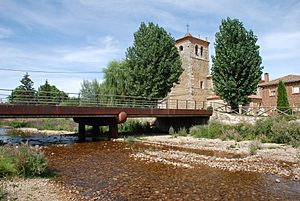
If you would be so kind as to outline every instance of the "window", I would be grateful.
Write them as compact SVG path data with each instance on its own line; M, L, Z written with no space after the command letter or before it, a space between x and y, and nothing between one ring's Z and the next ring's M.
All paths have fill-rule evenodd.
M183 46L180 46L179 49L181 51L183 51Z
M198 55L198 45L196 45L195 48L195 55L199 56Z
M295 94L300 93L300 87L298 86L293 86L292 89L292 93Z
M200 55L203 56L203 47L201 45L200 51Z
M270 90L269 92L269 96L275 96L276 94L276 90Z
M200 89L204 89L204 82L202 81L200 81Z

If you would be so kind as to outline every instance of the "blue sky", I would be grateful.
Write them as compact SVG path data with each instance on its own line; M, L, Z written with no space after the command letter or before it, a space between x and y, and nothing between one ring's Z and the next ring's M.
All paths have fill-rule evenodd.
M264 67L264 72L269 72L271 80L288 74L300 74L300 0L254 0L250 1L242 0L155 0L149 1L133 0L9 0L0 0L0 68L40 70L45 71L96 71L100 73L88 74L59 74L29 73L35 84L35 88L44 83L47 78L50 84L55 84L58 88L67 92L78 92L83 79L95 79L102 80L102 70L111 60L124 58L126 49L132 45L133 33L137 31L141 22L153 22L163 27L176 39L182 37L186 32L186 24L190 24L190 31L192 35L203 38L207 37L210 42L210 54L214 55L214 35L218 31L221 20L228 17L241 19L247 29L252 29L257 36ZM11 89L17 87L24 73L18 72L0 71L0 88Z

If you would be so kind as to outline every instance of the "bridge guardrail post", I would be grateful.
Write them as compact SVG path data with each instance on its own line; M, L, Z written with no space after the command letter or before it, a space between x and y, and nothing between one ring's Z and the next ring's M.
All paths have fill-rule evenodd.
M176 99L176 109L178 109L178 99Z
M81 93L78 93L78 106L82 105L81 104Z
M195 109L196 111L196 101L194 101Z

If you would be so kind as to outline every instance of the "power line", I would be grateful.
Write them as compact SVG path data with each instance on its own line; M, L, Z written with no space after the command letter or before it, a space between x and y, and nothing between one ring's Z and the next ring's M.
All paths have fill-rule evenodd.
M28 70L30 69L24 70L16 69L4 68L0 68L0 71L4 71L19 72L37 73L56 74L88 74L103 73L100 71L51 71L35 70Z

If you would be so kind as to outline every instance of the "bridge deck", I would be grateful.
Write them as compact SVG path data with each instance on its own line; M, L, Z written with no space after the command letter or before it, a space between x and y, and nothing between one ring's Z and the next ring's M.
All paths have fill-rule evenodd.
M128 117L208 117L212 115L212 110L206 110L202 109L198 110L192 109L169 109L147 108L128 108L106 107L89 107L67 106L62 106L40 105L18 105L0 104L0 118L18 118L23 117L30 118L28 117L42 118L53 117L57 118L70 117L112 117L116 116L121 112L126 112Z

